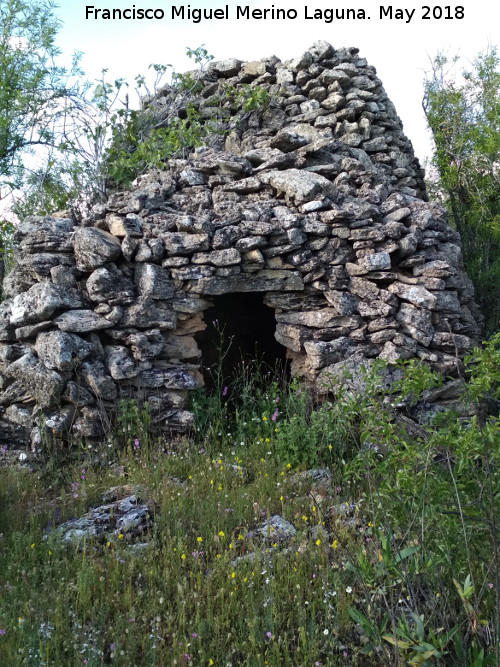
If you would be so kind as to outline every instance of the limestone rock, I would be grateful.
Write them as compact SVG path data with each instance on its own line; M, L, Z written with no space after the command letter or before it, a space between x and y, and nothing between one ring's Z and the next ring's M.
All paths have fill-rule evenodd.
M77 269L84 271L91 271L107 263L118 259L121 255L121 248L120 243L117 238L109 233L99 229L93 228L77 228L74 233L74 247Z
M46 320L51 317L54 313L66 307L78 307L82 304L81 299L78 295L69 292L65 292L47 281L43 281L34 285L24 293L13 298L10 319L9 321L11 325L24 326Z
M297 205L313 200L320 194L327 195L331 194L335 196L335 189L332 183L326 178L320 175L295 169L289 169L282 171L276 171L264 172L258 175L261 181L269 184L279 192L284 193L289 201L293 201Z
M80 337L74 334L65 333L60 331L49 331L40 333L37 337L35 348L39 358L47 368L63 371L65 370L76 369L81 361L91 355L94 351L94 346Z
M62 331L69 332L82 333L109 328L112 323L107 319L98 315L90 310L72 310L61 314L53 320L54 324Z
M86 281L86 287L91 300L98 303L107 302L115 304L127 304L131 303L136 295L136 291L131 280L124 275L116 266L113 262L108 264L93 271Z

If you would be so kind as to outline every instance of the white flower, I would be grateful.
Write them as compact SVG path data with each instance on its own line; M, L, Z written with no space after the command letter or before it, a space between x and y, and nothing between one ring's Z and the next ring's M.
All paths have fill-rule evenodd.
M329 630L327 629L326 628L323 632L323 633L326 637L329 633Z
M345 588L346 592L347 593L349 594L352 593L352 588L349 586Z

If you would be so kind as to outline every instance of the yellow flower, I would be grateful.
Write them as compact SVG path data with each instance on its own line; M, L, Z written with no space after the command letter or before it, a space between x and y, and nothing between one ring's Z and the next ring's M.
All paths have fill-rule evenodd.
M200 535L200 537L197 537L197 542L200 543L204 540L203 539Z
M240 540L244 539L242 534L240 532L237 537L238 540Z
M219 531L218 535L220 536L218 537L224 537L225 535L223 531L221 531L223 530Z
M291 464L289 463L287 463L286 466L287 469L290 469L291 468Z
M338 540L335 539L332 543L331 546L333 549L337 549L338 547Z
M213 665L214 663L212 659L209 659L208 665Z
M279 499L280 499L281 503L283 500L283 495L281 495Z
M181 556L181 560L185 560L186 559L186 555L183 553Z
M267 417L265 416L263 416L262 419L263 421L267 421Z
M118 539L123 539L123 534L119 533L121 534L118 534Z
M318 547L321 543L321 540L318 538L315 543Z
M307 516L303 515L302 516L303 521L307 521L308 520Z
M232 572L231 577L232 578L234 579L235 577L235 572Z

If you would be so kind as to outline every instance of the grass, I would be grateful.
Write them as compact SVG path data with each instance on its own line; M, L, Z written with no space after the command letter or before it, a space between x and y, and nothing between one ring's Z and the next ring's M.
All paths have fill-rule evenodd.
M196 395L193 400L198 430L182 441L146 434L143 410L122 406L129 417L120 421L114 440L90 447L80 444L62 461L60 456L40 466L0 468L0 664L9 666L188 665L308 666L323 665L498 665L498 546L495 519L500 513L498 418L465 422L450 414L412 438L392 419L387 400L370 385L362 401L342 394L334 401L313 407L309 393L296 382L287 387L274 378L249 373L226 392L222 386L213 397ZM136 552L125 535L104 543L88 541L82 548L62 544L54 527L98 504L107 488L123 485L140 485L153 514L147 547ZM497 390L498 340L476 353L469 383L471 400ZM292 523L298 533L291 542L261 541L251 532L275 514ZM402 389L415 397L424 385L414 367L403 376ZM329 469L331 477L327 484L296 476L314 465Z

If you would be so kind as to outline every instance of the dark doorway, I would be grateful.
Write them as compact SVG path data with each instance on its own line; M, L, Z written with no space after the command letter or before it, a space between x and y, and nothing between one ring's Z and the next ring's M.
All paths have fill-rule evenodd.
M196 336L197 342L202 354L201 362L205 385L208 391L213 391L215 387L229 385L234 378L241 374L243 367L260 367L261 372L267 373L279 372L281 377L287 374L286 348L278 343L274 337L276 323L273 309L263 305L263 293L232 293L213 297L213 307L204 311L204 318L207 328Z

